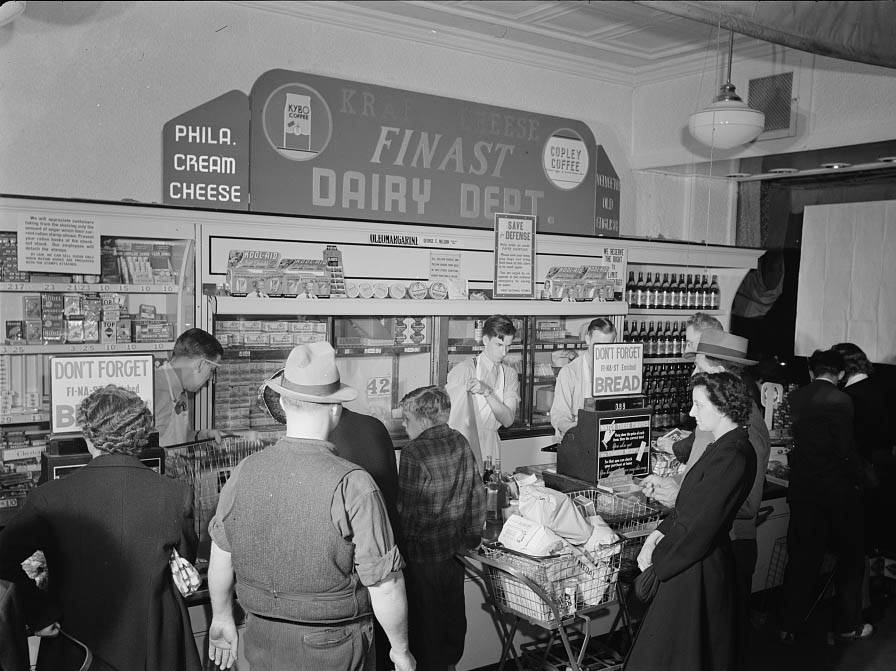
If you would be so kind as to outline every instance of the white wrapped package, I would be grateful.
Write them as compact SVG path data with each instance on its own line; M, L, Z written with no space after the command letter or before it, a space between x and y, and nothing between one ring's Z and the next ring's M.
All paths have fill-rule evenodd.
M584 549L601 557L610 556L619 552L621 548L617 543L619 537L606 523L599 515L595 515L588 518L588 522L592 525L593 531L590 537L584 545Z
M520 497L520 514L525 518L543 525L547 527L573 544L580 545L586 542L592 534L592 528L579 511L577 507L567 495L552 489L536 486L526 486L521 488Z
M519 515L511 515L504 523L503 527L498 539L505 548L533 556L547 556L560 550L564 545L563 540L546 527Z

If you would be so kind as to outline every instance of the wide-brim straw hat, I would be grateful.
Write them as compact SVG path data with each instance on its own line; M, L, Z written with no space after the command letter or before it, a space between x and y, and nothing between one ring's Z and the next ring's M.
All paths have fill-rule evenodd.
M335 351L329 343L323 341L295 346L290 353L282 372L265 381L264 385L282 396L297 400L318 403L340 403L354 400L357 396L357 390L341 382L335 359Z
M262 382L258 391L257 402L260 406L265 408L272 419L281 424L286 424L286 420L285 413L280 405L280 394L266 385L267 380ZM282 369L268 379L271 379L277 376L282 375L283 369Z
M733 362L746 366L756 365L757 361L746 358L749 341L745 338L715 329L710 329L702 332L698 343L694 351L686 352L683 356L687 358L692 358L699 354L703 354L711 358Z

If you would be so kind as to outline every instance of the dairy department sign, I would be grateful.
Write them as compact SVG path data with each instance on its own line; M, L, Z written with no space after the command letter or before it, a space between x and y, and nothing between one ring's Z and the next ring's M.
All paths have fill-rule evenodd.
M492 227L496 212L536 215L540 232L594 235L597 144L589 128L583 122L419 93L284 70L272 70L259 77L251 92L250 210L262 212L486 228Z

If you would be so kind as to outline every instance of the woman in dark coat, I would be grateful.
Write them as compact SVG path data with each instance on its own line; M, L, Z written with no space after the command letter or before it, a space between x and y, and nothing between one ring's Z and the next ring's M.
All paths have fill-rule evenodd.
M743 427L750 415L751 401L742 379L728 372L714 374L698 373L692 379L693 406L690 413L697 421L698 428L712 432L714 440L684 479L673 511L647 539L637 561L643 570L652 564L659 586L642 624L626 664L626 671L725 671L733 667L734 657L733 561L729 544L729 534L734 516L749 493L755 476L756 456Z
M32 491L21 513L0 533L0 577L13 580L20 589L27 622L42 636L37 663L37 671L66 671L79 669L85 654L57 631L59 627L84 643L94 652L96 668L124 671L194 671L201 667L184 602L175 591L168 562L172 547L192 561L195 547L191 494L187 486L153 472L134 456L145 444L154 420L144 402L135 393L110 385L91 393L79 406L77 418L94 459L63 479L48 482ZM39 549L46 555L48 587L42 591L25 573L19 564Z

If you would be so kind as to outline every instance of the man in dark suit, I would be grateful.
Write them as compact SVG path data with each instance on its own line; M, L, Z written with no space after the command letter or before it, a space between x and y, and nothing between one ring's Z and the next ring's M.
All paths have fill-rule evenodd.
M791 470L788 497L791 512L788 539L789 560L784 579L784 604L781 614L781 641L790 642L802 627L815 596L819 573L826 550L831 547L837 558L835 573L837 600L835 611L835 632L844 640L866 639L873 633L873 626L862 621L861 585L864 571L863 524L860 463L853 439L853 405L851 399L837 388L837 382L844 376L842 355L835 351L815 351L809 359L811 383L789 395L793 428L794 446L789 458Z
M881 547L887 547L888 542L893 546L894 531L891 522L895 512L891 494L894 484L892 469L887 468L886 463L891 454L892 439L889 426L884 390L873 374L873 366L861 348L852 343L837 343L832 349L840 352L844 359L843 391L852 399L855 411L853 430L857 450L863 460L865 496L865 553L870 556L876 555Z

